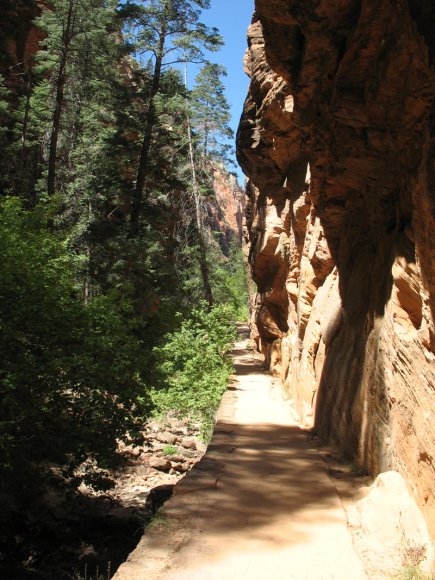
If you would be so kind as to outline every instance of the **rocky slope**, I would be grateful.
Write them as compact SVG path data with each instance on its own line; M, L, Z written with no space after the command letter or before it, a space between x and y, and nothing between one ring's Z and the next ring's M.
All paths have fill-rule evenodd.
M0 577L8 580L42 578L48 580L99 577L98 570L109 578L135 547L144 528L148 525L156 511L170 496L174 487L203 455L206 447L199 437L199 429L187 421L169 415L161 420L151 420L144 425L142 445L119 445L119 469L103 469L89 459L77 468L76 475L83 481L78 488L75 479L67 478L61 466L47 463L41 496L28 502L26 513L11 522L0 521Z
M435 6L431 0L256 0L256 9L250 29L244 68L252 79L238 134L238 160L249 178L247 215L252 273L258 289L253 312L252 332L272 371L280 377L306 423L313 424L320 437L339 446L346 455L373 474L394 468L406 478L435 537L435 245L432 238L435 231Z

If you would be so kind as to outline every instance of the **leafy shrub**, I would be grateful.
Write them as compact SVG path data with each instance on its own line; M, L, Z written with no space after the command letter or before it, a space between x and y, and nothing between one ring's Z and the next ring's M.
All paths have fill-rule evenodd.
M0 210L0 251L2 258L2 274L0 278L0 418L0 497L14 488L14 482L30 482L30 470L42 461L53 461L67 464L72 468L90 453L103 462L108 461L116 446L116 439L124 437L127 431L134 433L140 419L150 406L141 379L141 365L145 365L142 346L135 334L137 323L128 299L117 293L96 297L87 306L79 299L74 274L75 260L56 236L46 228L46 212L39 207L31 213L23 210L16 199L8 199Z
M168 455L169 456L174 455L178 452L177 447L168 444L163 447L162 451L164 455Z
M231 322L232 310L230 306L223 305L212 308L209 313L205 307L193 310L189 318L182 321L179 329L165 337L162 345L154 349L158 374L158 388L153 391L153 399L159 412L174 410L180 414L202 422L204 436L210 435L216 411L233 369L231 361L225 355L236 336L235 325Z

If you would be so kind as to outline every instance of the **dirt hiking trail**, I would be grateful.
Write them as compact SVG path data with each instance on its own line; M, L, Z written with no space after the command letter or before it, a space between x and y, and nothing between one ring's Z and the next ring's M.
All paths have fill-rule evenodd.
M114 578L118 580L243 580L326 579L357 580L366 578L361 561L354 551L343 508L333 485L327 476L325 464L307 437L307 432L299 428L289 403L283 400L279 388L273 385L271 377L263 371L261 358L249 347L248 330L244 325L233 352L237 376L224 396L212 442L203 458L176 487L172 497L161 510L126 563L121 566Z

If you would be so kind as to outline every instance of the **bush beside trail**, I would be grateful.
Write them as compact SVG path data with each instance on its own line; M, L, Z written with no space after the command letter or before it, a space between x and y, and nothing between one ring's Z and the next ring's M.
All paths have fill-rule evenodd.
M214 417L233 370L233 365L227 354L236 336L236 328L232 321L234 313L233 309L227 305L214 306L209 313L205 307L193 310L189 318L182 321L179 329L166 335L161 346L154 349L157 365L157 386L152 393L152 397L158 411L162 413L174 410L179 414L201 422L203 435L206 439L210 436L214 422Z

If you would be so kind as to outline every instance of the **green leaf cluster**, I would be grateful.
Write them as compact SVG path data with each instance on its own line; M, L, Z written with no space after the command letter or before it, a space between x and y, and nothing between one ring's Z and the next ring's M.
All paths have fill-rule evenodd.
M227 305L214 306L209 312L205 306L194 309L189 317L182 320L179 329L166 335L161 345L154 350L158 375L158 388L154 389L152 396L159 412L176 411L182 415L201 422L204 436L210 436L215 414L233 369L231 361L225 356L235 338L235 326L232 320L232 309Z

